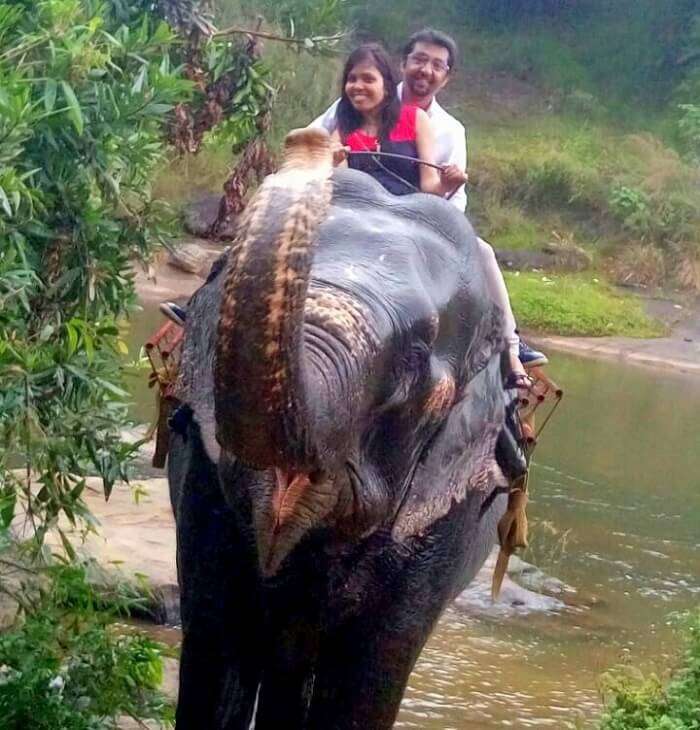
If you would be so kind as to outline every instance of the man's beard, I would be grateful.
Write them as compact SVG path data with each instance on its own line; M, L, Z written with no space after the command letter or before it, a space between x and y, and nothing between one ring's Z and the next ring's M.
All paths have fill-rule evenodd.
M425 98L433 95L433 93L430 84L426 81L422 79L418 79L420 80L415 80L408 84L410 90L414 96Z

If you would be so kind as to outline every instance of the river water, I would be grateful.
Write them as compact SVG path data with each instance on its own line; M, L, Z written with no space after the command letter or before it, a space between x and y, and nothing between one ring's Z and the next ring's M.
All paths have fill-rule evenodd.
M697 427L700 408L700 379L575 357L553 354L549 371L565 390L564 400L547 427L535 452L530 481L531 499L529 509L531 546L523 558L576 590L565 594L566 607L559 610L530 613L519 611L492 614L459 601L447 610L415 667L396 727L441 730L472 728L592 728L601 706L599 687L601 674L615 665L628 662L649 669L662 669L679 646L673 628L674 613L700 604L700 453ZM142 341L154 322L152 314L136 318L131 341Z
M700 453L697 427L700 398L700 380L622 365L553 354L549 371L566 391L564 400L545 430L535 453L530 482L531 547L523 557L576 589L566 600L573 605L559 612L488 618L457 607L449 608L419 660L404 701L397 727L422 729L592 727L600 709L599 676L612 666L627 662L660 670L678 646L672 625L673 612L700 605Z

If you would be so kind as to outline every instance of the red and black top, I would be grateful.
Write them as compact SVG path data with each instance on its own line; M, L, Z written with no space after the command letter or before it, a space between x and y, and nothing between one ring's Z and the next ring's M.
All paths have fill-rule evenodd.
M384 186L388 191L396 195L402 195L415 192L420 189L419 165L411 161L388 157L348 154L348 167L368 173ZM381 145L381 151L405 155L418 160L416 140L416 126L417 106L402 105L398 121L390 133L388 140ZM347 135L343 143L353 151L380 151L380 145L377 137L366 133L359 128Z

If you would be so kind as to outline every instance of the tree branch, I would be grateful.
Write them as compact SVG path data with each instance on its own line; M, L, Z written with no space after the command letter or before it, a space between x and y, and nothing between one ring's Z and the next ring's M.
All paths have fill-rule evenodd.
M260 38L298 45L307 45L307 41L311 41L315 45L321 43L335 42L345 37L346 33L339 33L329 36L321 36L302 39L282 36L266 32L241 28L233 25L232 27L215 32L212 37L220 37L229 35L242 34Z
M674 64L676 67L683 66L687 65L697 60L700 60L700 50L693 50L688 52L682 56L676 59Z

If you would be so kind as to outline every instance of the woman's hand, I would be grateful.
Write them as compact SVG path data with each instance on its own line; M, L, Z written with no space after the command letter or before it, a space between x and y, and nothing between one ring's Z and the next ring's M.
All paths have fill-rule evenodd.
M336 167L344 163L347 159L350 148L347 146L338 145L333 147L332 153L333 155L333 166Z
M467 182L468 176L466 172L456 165L451 164L443 167L440 171L440 182L446 193L452 192Z

